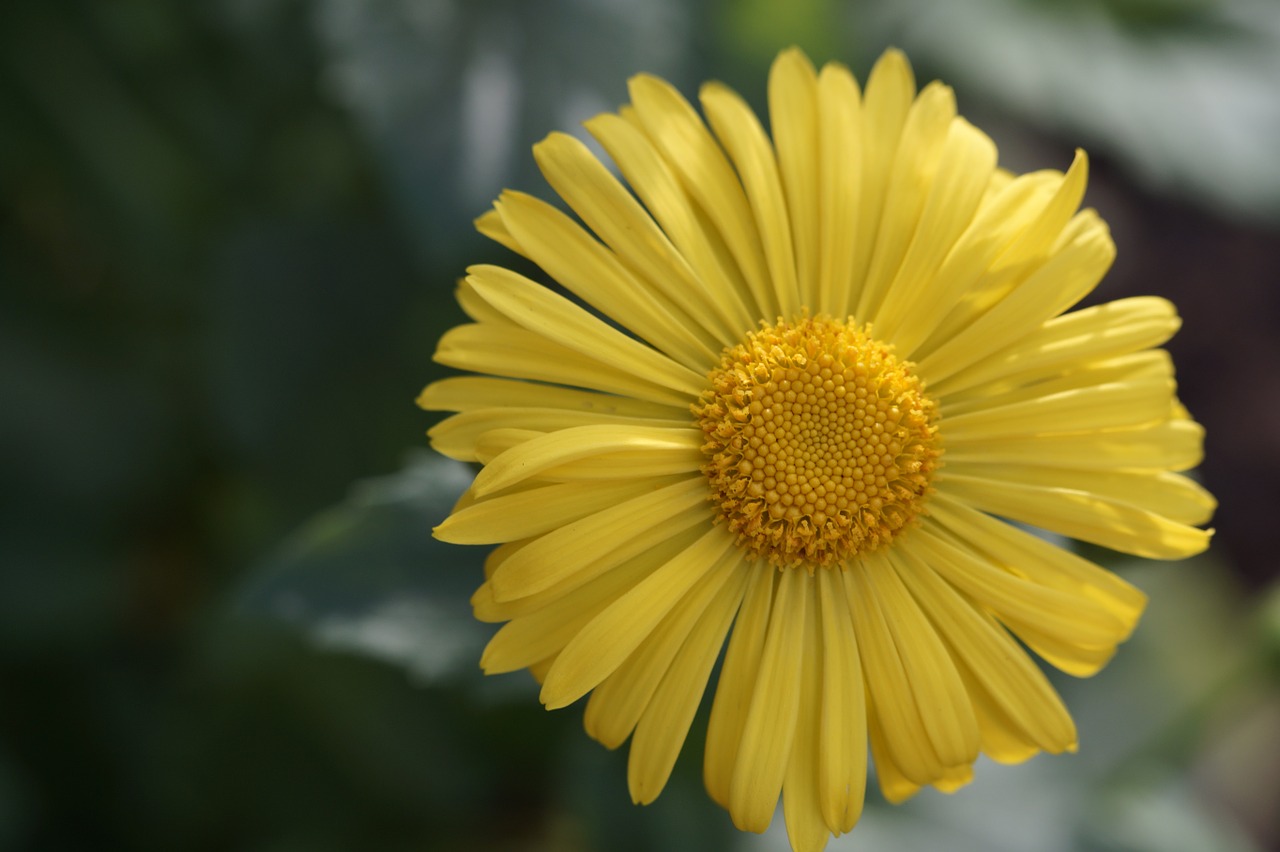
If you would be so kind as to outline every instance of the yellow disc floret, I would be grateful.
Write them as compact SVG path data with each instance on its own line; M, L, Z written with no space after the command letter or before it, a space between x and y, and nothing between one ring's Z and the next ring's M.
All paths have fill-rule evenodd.
M693 412L705 434L706 473L719 516L743 548L781 568L800 567L808 569L842 564L850 557L883 547L921 512L941 455L935 406L908 362L897 359L889 346L870 337L862 327L821 317L805 317L752 331L743 343L726 350Z

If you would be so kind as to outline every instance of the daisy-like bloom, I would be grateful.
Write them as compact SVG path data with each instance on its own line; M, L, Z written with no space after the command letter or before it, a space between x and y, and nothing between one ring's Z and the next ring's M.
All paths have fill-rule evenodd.
M772 139L740 96L714 82L699 92L705 121L673 87L648 75L630 80L630 105L585 123L626 183L572 137L554 133L533 149L544 176L579 220L532 196L506 191L477 227L535 264L570 295L494 265L471 267L457 297L472 321L445 334L436 360L479 375L443 379L423 391L422 408L454 412L429 433L441 453L484 466L436 537L453 543L497 544L472 604L479 620L504 623L481 658L489 674L529 668L549 709L586 697L586 731L611 749L630 739L628 778L633 800L647 804L661 793L723 650L707 731L704 784L742 830L764 831L781 797L792 847L815 851L859 821L870 761L886 798L899 803L927 785L951 792L969 781L978 755L1009 763L1077 748L1073 720L1025 647L1072 676L1093 675L1135 627L1145 596L1111 573L1008 520L1148 558L1179 559L1204 550L1214 498L1182 474L1201 460L1202 431L1176 399L1172 363L1160 347L1179 327L1173 306L1160 298L1131 298L1066 313L1099 282L1115 254L1105 223L1081 203L1087 163L1080 153L1068 169L1015 176L998 167L994 143L956 114L952 90L935 82L918 91L906 58L890 50L877 63L864 89L838 64L817 70L795 49L777 58L767 85Z

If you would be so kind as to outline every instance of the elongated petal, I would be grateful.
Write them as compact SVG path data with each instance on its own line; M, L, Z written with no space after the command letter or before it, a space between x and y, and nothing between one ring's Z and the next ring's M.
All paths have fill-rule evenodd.
M897 275L912 239L916 233L921 213L947 137L947 130L955 116L954 94L950 88L938 83L930 83L920 94L908 111L899 144L893 159L885 196L880 227L877 233L870 264L856 311L857 316L874 320L885 297L890 284Z
M882 729L890 760L912 784L923 786L942 776L946 768L934 749L911 683L911 671L895 641L890 614L867 575L872 570L883 572L889 570L878 557L864 557L860 566L844 573L847 597L853 613L856 636L871 705Z
M926 341L905 351L918 360L947 342L973 322L1043 262L1046 245L1024 236L1053 226L1047 223L1060 222L1062 210L1069 205L1078 205L1087 172L1087 160L1079 150L1067 174L1047 170L1018 176L1001 185L999 169L993 174L986 196L967 230L959 238L939 270L934 283L939 295L936 300L918 303L915 320L931 330ZM1038 254L1013 249L1014 245L1037 246Z
M567 134L554 133L534 147L534 155L544 175L555 190L597 235L612 249L622 263L678 313L681 320L703 326L721 340L732 339L740 330L739 326L726 322L715 291L704 286L694 269L640 203L596 158L582 142ZM652 183L654 179L651 173L636 176L637 182Z
M1083 596L1073 596L1061 590L1036 584L1005 570L981 555L940 535L929 525L914 529L912 546L928 564L951 584L976 600L1006 623L1030 624L1048 633L1099 646L1115 644L1127 637L1130 627L1102 606Z
M1028 383L1057 373L1066 367L1162 345L1179 329L1180 323L1172 305L1164 299L1153 297L1133 297L1084 309L1050 320L1042 328L986 359L957 372L963 361L951 363L933 354L920 361L918 367L934 393L941 396L1005 377L1015 377L1021 383Z
M797 280L802 304L813 305L814 290L822 257L819 240L819 211L820 175L827 171L818 164L818 127L826 108L819 109L815 70L809 59L799 50L791 49L782 52L769 70L768 99L771 129L791 227L791 241L794 248ZM831 310L820 305L817 310Z
M508 542L540 535L578 520L599 510L600 506L624 502L681 481L688 477L670 477L651 480L634 480L553 484L480 501L454 512L432 531L437 539L457 544L482 544Z
M702 439L701 433L691 428L685 429L620 425L583 425L545 434L515 446L491 459L477 476L472 488L478 496L500 490L540 474L551 476L557 471L564 472L572 463L592 457L608 456L607 461L633 459L639 473L658 475L696 471L703 460L700 450ZM601 476L607 476L610 472L597 465L594 470Z
M874 324L877 335L909 352L927 338L933 327L922 321L926 316L919 306L952 296L945 289L946 280L938 281L937 274L945 258L972 220L989 183L996 164L996 149L990 138L962 119L954 119L948 129L937 174L921 211L913 238L890 286L874 316L869 317Z
M1179 559L1197 554L1207 548L1212 533L1186 525L1126 502L1067 488L1038 487L956 475L947 478L947 492L985 511L1075 538L1148 558Z
M699 285L706 289L715 310L721 318L721 327L738 330L751 328L759 318L756 314L750 289L718 233L706 226L703 215L673 169L637 125L617 115L605 114L585 122L585 127L605 149L697 275ZM720 341L724 346L736 342L736 336L731 334Z
M631 734L694 626L734 573L741 561L740 555L730 549L721 557L717 565L680 599L670 613L657 625L648 639L611 675L593 691L584 718L586 730L591 736L610 748L616 748Z
M433 449L452 458L464 461L476 461L480 458L476 451L486 433L501 429L525 428L544 433L582 426L608 425L679 429L687 426L687 419L658 420L654 418L611 415L596 412L578 411L555 408L528 408L507 407L474 410L457 414L444 420L428 431Z
M547 554L563 539L563 527L533 539L525 539L496 549L494 564L485 563L486 581L472 595L471 604L477 618L486 622L498 622L534 613L579 587L648 551L674 548L672 555L692 544L704 531L709 519L708 512L686 512L654 527L644 528L632 537L624 530L611 541L603 539L610 527L601 522L587 527L585 535L591 536L582 550L567 550L563 562L549 562ZM536 591L510 589L521 573L539 574L544 571L554 574L549 582L541 583ZM494 591L493 577L498 577L498 592Z
M625 372L644 375L647 380L696 396L702 390L705 380L701 373L680 365L658 352L619 332L578 306L519 274L494 266L474 266L468 269L468 283L491 306L516 323L547 338Z
M950 586L927 564L915 558L910 548L903 548L902 554L890 562L947 644L950 655L963 662L972 678L980 684L1018 734L1027 738L1039 748L1053 752L1059 752L1075 746L1075 728L1065 708L1043 674L1009 636ZM972 702L974 690L966 690Z
M751 697L754 691L770 619L777 571L754 571L748 581L747 592L730 640L721 669L708 725L704 762L704 783L710 796L723 807L729 808L731 786Z
M664 405L634 398L521 381L477 376L463 376L443 379L428 386L416 400L421 408L431 411L472 411L505 407L556 408L572 411L597 412L605 416L642 417L664 420L688 415L688 404Z
M877 780L882 794L887 801L894 804L900 804L915 795L923 786L908 779L900 767L888 743L881 718L881 712L873 704L868 710L868 725L870 750L873 757Z
M491 375L577 386L673 406L688 405L689 395L662 387L626 372L608 367L595 359L553 342L541 335L518 327L489 324L473 324L455 327L442 336L435 355L436 361L447 366Z
M1114 261L1115 248L1104 224L1094 218L1096 226L1050 257L1023 282L988 311L975 319L969 326L931 353L929 364L946 364L946 369L956 371L978 362L1025 336L1046 321L1093 290ZM923 341L924 329L911 343Z
M929 741L942 766L948 768L970 764L977 758L979 747L978 730L967 695L951 661L951 656L894 568L898 551L894 549L885 553L882 559L866 563L868 580L882 606L893 643L903 664Z
M987 515L943 494L938 494L931 505L931 517L948 530L955 539L963 538L996 561L1036 584L1087 597L1099 603L1123 621L1128 631L1132 629L1146 604L1146 594L1114 573L1045 540Z
M694 544L651 574L602 611L569 642L548 672L541 691L541 700L550 709L566 706L586 694L619 666L695 583L711 569L732 544L732 538L719 529L712 529Z
M841 578L834 570L817 571L823 667L822 676L820 751L818 774L821 811L829 829L836 834L850 831L860 818L864 800L867 770L866 698L864 692L864 678L852 615Z
M1203 457L1204 428L1193 421L1181 420L1099 433L989 437L970 436L959 438L948 435L947 463L950 467L959 464L1034 465L1057 468L1156 471L1169 470L1178 471L1197 466Z
M709 84L702 89L701 100L712 128L734 164L747 196L772 285L772 296L783 316L795 316L803 305L797 280L796 264L792 243L792 231L777 162L768 139L753 112L738 95L722 85Z
M678 322L666 307L641 285L612 252L594 240L565 214L548 204L525 194L508 191L504 193L496 206L505 224L532 260L563 285L584 300L672 357L689 366L708 363L715 353L691 328Z
M784 571L779 582L760 659L758 675L751 696L730 786L729 809L735 825L744 830L762 833L770 824L782 789L800 711L800 687L802 671L803 643L808 617L808 585L811 581L804 571Z
M705 501L705 481L699 477L682 481L650 492L642 496L612 505L582 519L559 528L537 539L509 557L490 578L496 599L504 600L527 596L551 588L583 571L599 572L610 556L615 556L622 542L643 537L650 541L662 531L662 526L678 516L697 517Z
M799 687L800 708L796 720L796 731L789 757L783 788L783 810L788 835L793 849L805 852L822 852L831 834L823 813L819 773L822 746L821 733L821 714L823 691L823 649L816 578L810 578L804 591L807 596L804 642L805 652L797 662L802 671Z
M526 667L561 651L600 612L681 551L659 545L646 550L593 580L569 591L534 611L512 618L489 642L481 659L481 666L487 674L503 673Z
M871 303L867 288L867 279L874 247L879 236L889 225L883 221L889 181L903 129L916 91L913 73L904 55L897 50L888 50L882 55L873 68L866 84L863 115L863 134L862 181L859 194L858 228L855 232L853 287L859 298L850 302L851 313L864 317Z
M1056 393L1026 401L976 410L945 418L946 434L962 441L970 437L987 439L1038 436L1043 434L1093 432L1105 429L1125 428L1158 423L1168 417L1174 388L1171 382L1158 380L1149 382L1114 383Z
M812 288L809 282L816 266L816 293L811 299L818 312L844 318L857 303L862 282L855 278L856 254L861 234L871 229L871 224L859 218L864 189L862 178L864 150L862 105L857 83L846 68L830 63L823 68L818 80L818 154L820 187L810 188L810 158L814 155L797 144L792 160L806 160L793 166L798 176L787 185L805 186L805 195L817 193L818 227L802 237L796 236L798 251L803 239L806 252L819 251L816 261L806 256L800 257L802 293ZM783 144L778 140L779 156L785 164ZM804 215L796 210L793 219Z
M751 567L739 561L721 593L712 599L667 672L635 730L628 762L628 779L633 801L643 804L653 802L664 787L684 742L715 662L723 646L726 635L742 600Z
M691 105L665 81L646 75L640 75L629 80L629 90L637 116L650 137L716 227L741 271L752 293L757 316L776 316L779 308L768 278L766 264L745 193L730 164Z
M1069 489L1114 501L1126 503L1177 522L1192 525L1207 522L1218 504L1209 492L1193 480L1175 473L1157 472L1063 470L1031 465L952 463L948 465L948 475L958 475L1024 486L1044 492L1048 489Z
M1166 350L1146 350L1072 365L1069 369L1052 376L1025 381L1018 377L1007 377L946 395L945 408L948 416L953 417L977 411L1030 401L1069 391L1079 391L1104 385L1130 383L1148 385L1152 383L1173 387L1175 376L1171 357ZM1169 406L1168 418L1183 417L1173 404Z

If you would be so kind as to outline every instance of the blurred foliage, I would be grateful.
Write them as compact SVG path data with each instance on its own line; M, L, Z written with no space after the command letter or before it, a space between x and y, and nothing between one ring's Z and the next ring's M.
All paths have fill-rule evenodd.
M1271 0L976 0L947 4L907 0L876 5L877 25L912 54L928 58L931 69L970 97L982 96L1025 119L1062 133L1093 152L1116 157L1130 174L1150 187L1186 196L1235 218L1280 223L1280 170L1275 167L1275 151L1280 148L1280 101L1274 89L1280 77L1280 8Z
M1274 288L1280 184L1275 96L1280 15L1268 0L1046 0L723 2L584 0L217 0L213 2L8 0L0 33L0 849L529 850L780 849L780 835L741 839L700 789L698 743L691 741L664 796L644 810L628 803L624 759L585 739L577 711L544 714L526 675L482 679L475 660L492 628L471 622L466 598L479 581L482 550L444 547L428 535L467 483L468 470L422 450L429 418L412 407L438 334L461 318L449 295L466 264L505 257L469 226L504 185L544 193L527 148L541 136L624 101L626 77L641 70L662 74L690 93L700 80L719 76L761 106L766 62L787 42L864 71L887 42L908 47L923 79L942 73L1016 166L1064 163L1077 142L1094 152L1093 200L1112 223L1123 252L1107 297L1134 290L1172 294L1190 320L1176 343L1184 399L1211 429L1206 479L1223 500L1219 557L1182 566L1119 565L1153 594L1150 617L1113 666L1091 682L1061 684L1082 725L1082 753L1010 769L982 766L971 790L892 809L873 799L864 825L833 849L1255 849L1280 841L1270 792L1280 786L1280 592L1245 594L1272 582L1280 439L1256 428L1280 417Z

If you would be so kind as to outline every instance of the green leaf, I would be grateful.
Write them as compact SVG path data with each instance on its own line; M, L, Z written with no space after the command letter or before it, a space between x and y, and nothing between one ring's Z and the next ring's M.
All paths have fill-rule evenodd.
M314 641L325 647L358 652L404 666L416 680L429 684L475 672L478 681L478 657L491 631L471 618L469 595L482 579L484 549L455 547L432 539L429 530L445 516L473 478L468 466L425 452L413 457L401 473L357 483L346 501L314 517L284 543L255 574L239 597L244 612L288 620L304 628Z

